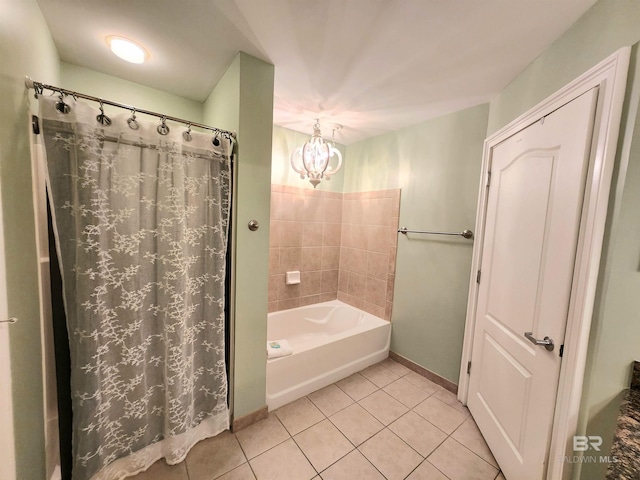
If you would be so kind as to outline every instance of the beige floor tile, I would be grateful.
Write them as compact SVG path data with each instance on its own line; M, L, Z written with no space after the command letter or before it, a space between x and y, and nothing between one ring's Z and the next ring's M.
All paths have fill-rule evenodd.
M249 461L257 480L309 480L316 476L316 472L292 439L290 439L253 459Z
M377 386L381 388L398 379L400 377L390 370L384 367L379 364L376 364L365 369L360 372L359 373Z
M248 462L238 467L215 480L255 480L255 477Z
M184 461L176 465L168 466L164 459L161 459L153 464L145 471L131 478L131 480L188 480L188 475Z
M458 400L455 394L443 388L434 393L434 397L435 397L464 414L470 416L468 409Z
M323 420L325 417L319 409L306 397L301 398L278 409L274 412L287 430L292 436L313 425Z
M400 378L383 388L384 391L411 409L424 400L429 397L428 393L403 378Z
M247 458L250 459L260 454L290 438L290 435L277 418L275 414L271 413L268 418L260 421L236 433L237 438Z
M364 442L384 428L385 426L358 404L354 404L330 417L332 422L353 444L357 446Z
M384 429L359 447L360 452L389 480L398 480L403 479L419 465L423 461L422 457L388 429Z
M397 375L401 377L411 372L411 370L403 365L390 358L388 358L378 364L381 365L390 370Z
M412 410L446 433L450 434L468 418L462 413L449 406L432 396L428 398Z
M494 466L499 467L476 424L472 417L468 417L466 421L459 427L455 431L451 436L483 459Z
M452 438L447 438L428 458L430 463L452 480L494 480L499 470L483 460L475 454Z
M358 373L357 373L337 382L336 385L354 400L358 401L376 391L378 387L366 379Z
M354 450L343 458L324 471L321 475L323 480L385 480L383 476L378 471L358 450Z
M416 386L424 390L427 394L431 395L435 393L442 388L438 385L419 374L413 371L402 377Z
M247 461L238 442L234 434L228 431L225 431L215 437L201 441L192 448L185 461L190 480L210 480L230 471Z
M308 395L309 399L328 417L354 403L353 399L346 394L334 384L333 384Z
M496 478L495 480L506 480L503 473L501 471Z
M408 411L408 408L383 391L379 390L359 402L360 405L364 408L383 424L387 425L397 419Z
M415 413L410 411L391 424L387 427L425 458L429 455L447 438L447 435L439 429Z
M407 478L407 480L449 480L443 473L438 470L426 460L416 468Z
M320 472L330 466L355 448L351 442L328 420L325 420L305 430L294 437L296 443L316 470Z

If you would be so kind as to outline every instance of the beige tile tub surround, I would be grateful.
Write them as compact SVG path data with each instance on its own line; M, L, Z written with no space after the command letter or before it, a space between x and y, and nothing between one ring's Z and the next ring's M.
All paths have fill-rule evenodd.
M274 184L271 188L271 215L269 273L269 312L281 310L337 299L340 252L342 209L342 193L306 189ZM301 271L301 283L297 285L285 285L285 272L296 270Z
M269 277L269 312L337 299L390 321L393 295L400 193L400 189L345 194L272 184ZM301 283L297 285L285 285L285 272L293 270L301 271Z
M387 320L391 318L396 259L398 222L400 201L400 189L347 193L343 195L342 235L339 272L338 299Z

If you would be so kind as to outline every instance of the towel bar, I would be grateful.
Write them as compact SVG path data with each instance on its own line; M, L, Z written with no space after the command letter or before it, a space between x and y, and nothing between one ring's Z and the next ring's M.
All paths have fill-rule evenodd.
M398 233L406 234L409 233L425 234L434 235L463 236L465 239L469 239L473 237L473 231L466 229L461 232L435 232L429 231L409 230L405 227L401 227L398 231Z

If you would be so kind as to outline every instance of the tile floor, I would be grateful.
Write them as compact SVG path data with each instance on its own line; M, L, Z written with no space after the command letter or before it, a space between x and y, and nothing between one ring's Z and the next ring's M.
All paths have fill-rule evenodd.
M136 480L321 480L448 480L504 480L491 453L466 408L459 403L454 395L391 359L386 360L271 412L268 418L234 434L228 431L197 444L181 464L168 467L162 459L147 471L132 478Z

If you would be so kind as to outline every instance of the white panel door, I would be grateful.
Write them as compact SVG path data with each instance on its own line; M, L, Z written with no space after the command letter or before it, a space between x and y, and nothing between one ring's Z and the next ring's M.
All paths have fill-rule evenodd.
M8 318L8 313L6 293L6 281L4 251L4 244L1 195L0 193L0 320L4 321L0 325L0 479L16 480L15 461L14 432L12 398L11 372L9 342L9 331L11 324L7 322Z
M576 252L589 159L597 90L593 89L506 140L492 149L485 230L469 389L468 407L508 480L539 480L545 477L561 362L559 351L563 343L571 294ZM534 339L551 338L555 345L552 351L525 338L525 331Z

